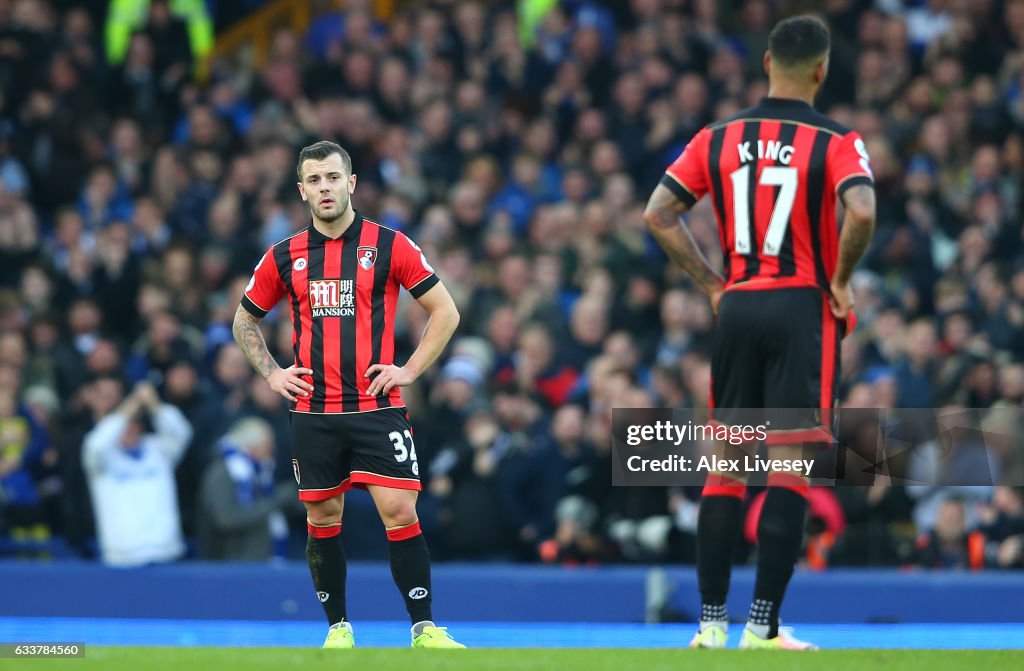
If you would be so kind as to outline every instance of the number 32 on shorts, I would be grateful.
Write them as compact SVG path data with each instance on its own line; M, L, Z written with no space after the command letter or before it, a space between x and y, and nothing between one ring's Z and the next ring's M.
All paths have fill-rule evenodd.
M403 463L411 458L412 462L412 471L414 475L418 476L418 465L415 448L411 433L407 428L404 433L397 431L392 431L388 436L395 448L395 456L396 462ZM406 446L406 439L408 442L408 449Z

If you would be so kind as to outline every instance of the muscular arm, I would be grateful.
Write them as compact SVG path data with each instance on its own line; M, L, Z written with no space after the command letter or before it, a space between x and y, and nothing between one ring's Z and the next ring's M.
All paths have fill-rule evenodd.
M652 194L644 213L644 220L653 236L672 261L685 270L711 296L720 293L724 286L724 280L710 265L702 253L685 224L680 220L680 216L688 208L666 187L659 184Z
M842 230L839 243L838 263L831 284L844 286L848 284L857 264L869 246L875 227L875 193L872 185L860 184L849 188L844 192L842 197L845 208Z
M435 362L454 333L460 321L460 315L454 301L443 284L438 283L419 298L418 302L430 315L419 344L405 365L417 376Z
M454 333L460 321L458 309L446 288L439 282L416 300L430 315L419 344L404 366L398 367L391 364L374 364L367 369L365 376L370 377L377 373L367 390L370 395L387 394L395 385L403 386L411 383L436 361Z
M233 323L233 332L234 338L252 366L265 380L276 370L280 369L280 367L269 352L260 325L260 321L240 305L236 311Z

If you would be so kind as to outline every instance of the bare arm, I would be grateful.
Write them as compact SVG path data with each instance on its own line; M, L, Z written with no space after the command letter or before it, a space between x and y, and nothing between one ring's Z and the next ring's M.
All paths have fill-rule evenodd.
M869 246L875 227L875 194L872 185L860 184L849 188L843 194L843 201L845 208L836 269L831 281L831 293L830 304L834 315L840 319L846 319L854 304L854 295L850 284L850 280L857 264Z
M655 189L651 196L644 213L644 219L648 228L658 243L672 261L685 270L711 297L713 306L717 309L717 301L724 287L724 280L709 264L685 224L679 218L688 208L666 187L660 184Z
M374 364L367 369L365 375L370 378L375 373L379 373L373 380L368 389L369 395L387 394L395 385L403 386L411 383L436 361L454 333L460 321L459 312L451 296L443 284L438 283L419 298L418 302L430 315L420 343L403 367L385 364Z
M843 285L848 284L857 264L865 252L871 240L875 226L876 212L875 193L873 187L865 183L848 188L843 195L843 201L845 208L842 231L839 243L839 251L837 267L832 279L833 284Z
M280 367L269 352L260 325L260 320L239 305L233 323L233 334L236 341L252 366L267 382L272 389L290 401L295 401L297 396L305 397L313 390L313 386L302 379L302 375L312 375L312 370L305 368L298 368L293 365L286 369Z
M266 379L276 370L280 369L280 367L269 352L264 336L260 327L260 321L240 305L236 311L233 323L233 331L234 339L245 354L252 367L257 371L262 378Z

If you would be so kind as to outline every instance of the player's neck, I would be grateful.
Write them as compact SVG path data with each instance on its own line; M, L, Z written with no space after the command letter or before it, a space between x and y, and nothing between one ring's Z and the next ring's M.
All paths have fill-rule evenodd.
M355 212L350 202L346 212L338 219L332 222L325 222L313 215L313 227L324 236L332 239L336 239L342 235L354 221L355 216Z
M768 97L784 99L791 99L801 101L813 106L817 91L806 87L798 86L786 83L771 83L769 87Z

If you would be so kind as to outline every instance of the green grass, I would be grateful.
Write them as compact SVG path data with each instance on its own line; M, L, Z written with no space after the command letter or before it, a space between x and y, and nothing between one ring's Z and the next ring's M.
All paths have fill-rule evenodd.
M359 649L352 651L331 651L296 648L169 648L88 647L85 659L51 660L0 660L0 669L31 669L62 668L78 670L94 669L106 671L203 671L207 669L251 671L282 671L296 669L302 671L350 669L356 671L384 670L437 671L521 671L530 670L577 671L741 671L745 669L756 671L827 671L893 669L904 671L948 671L1024 668L1024 651L950 650L829 650L809 652L743 651L692 651L684 649L489 649L438 651L402 649Z

